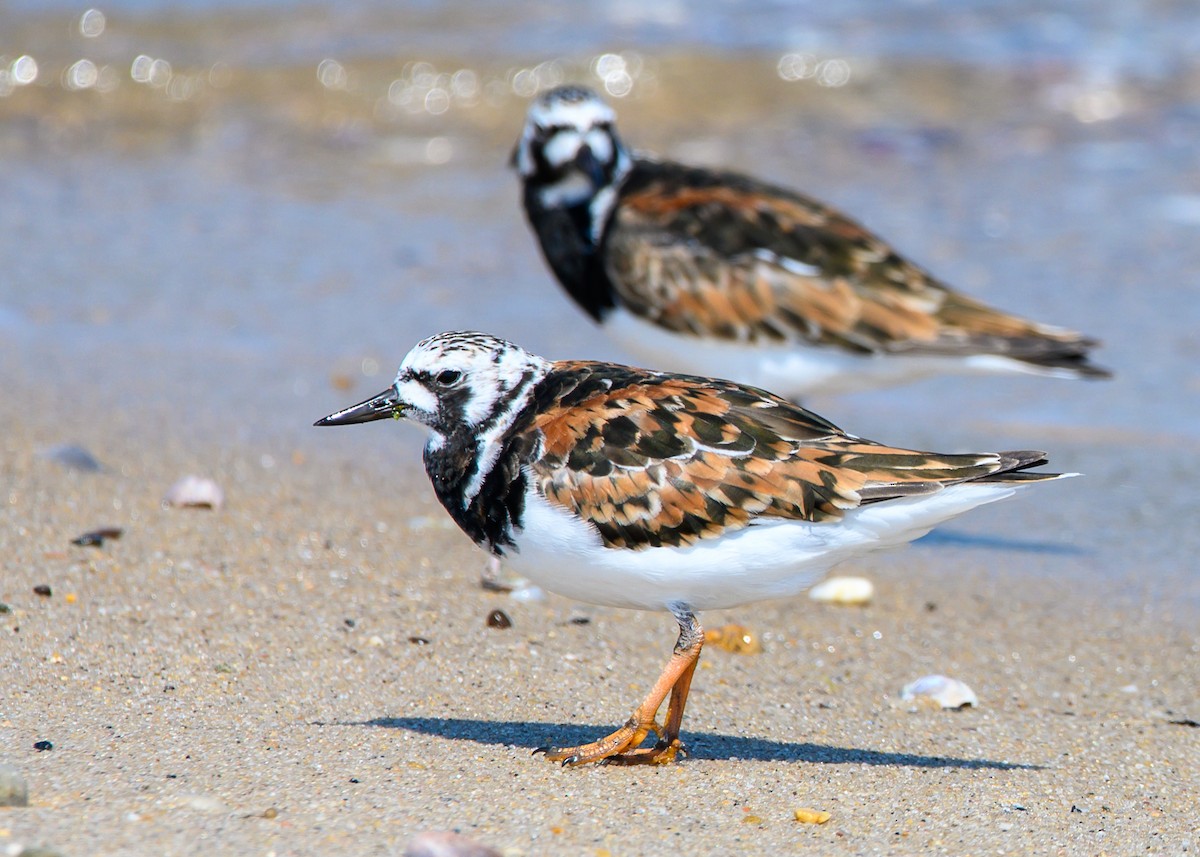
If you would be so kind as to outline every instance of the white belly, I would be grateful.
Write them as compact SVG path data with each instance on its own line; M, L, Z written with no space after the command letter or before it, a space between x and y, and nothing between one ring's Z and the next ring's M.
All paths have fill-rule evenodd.
M816 346L800 341L774 345L729 342L673 333L619 306L604 321L604 330L623 348L649 368L732 380L764 389L794 400L816 394L855 392L902 384L943 374L977 375L1000 374L1072 375L1068 372L1037 367L998 355L975 355L963 357L891 354L855 354L833 346Z
M828 568L847 558L912 541L940 522L976 506L1011 495L1016 486L992 483L965 483L934 494L871 504L848 512L841 522L813 523L768 519L724 537L707 539L687 548L661 547L636 550L605 547L594 528L532 490L527 494L523 530L516 534L517 551L509 554L508 565L544 588L587 603L639 609L664 609L677 602L696 610L733 607L752 602L797 594L816 582Z

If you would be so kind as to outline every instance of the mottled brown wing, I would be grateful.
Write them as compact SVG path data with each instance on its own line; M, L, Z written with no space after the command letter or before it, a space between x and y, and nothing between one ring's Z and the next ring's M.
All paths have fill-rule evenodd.
M640 159L626 182L606 237L606 265L622 301L633 311L675 332L740 341L765 342L801 339L865 353L882 351L948 354L996 353L1036 359L1066 343L1077 349L1093 344L1074 333L1040 325L990 308L949 289L858 224L812 199L742 176Z
M998 455L937 455L888 447L847 435L827 421L766 392L726 382L652 373L604 363L562 362L539 387L537 412L530 429L539 439L539 451L529 467L543 496L596 526L606 545L618 547L685 545L749 525L754 519L770 517L814 521L836 520L860 503L937 490L943 484L986 477L1005 466Z

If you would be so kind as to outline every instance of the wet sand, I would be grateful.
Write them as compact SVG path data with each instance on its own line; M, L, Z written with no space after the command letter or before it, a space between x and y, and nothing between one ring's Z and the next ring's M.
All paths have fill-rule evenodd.
M675 634L668 616L591 607L556 598L525 604L477 586L484 557L447 522L416 465L414 436L394 428L382 442L400 461L383 461L331 432L316 445L243 447L170 441L152 451L132 438L130 413L66 426L52 415L61 402L33 390L16 398L25 417L5 428L0 536L3 656L0 747L29 783L30 807L0 810L0 848L38 845L71 854L397 854L418 830L455 829L508 854L784 853L800 847L820 853L1184 853L1197 847L1196 604L1094 575L1105 545L1074 544L1064 523L1088 507L1095 487L1075 479L978 511L907 551L869 557L852 569L877 581L876 599L865 609L821 605L799 598L704 616L707 626L739 621L760 635L765 651L753 656L706 648L684 723L691 758L663 769L563 768L529 755L533 745L588 740L621 722L665 661ZM933 671L962 678L980 694L978 710L919 711L897 697L902 684ZM188 472L212 477L226 490L222 510L161 508L166 487ZM105 465L98 474L69 470L38 452L66 441L81 443ZM124 536L99 548L72 546L70 539L102 526L123 526ZM798 807L832 813L820 827L794 821ZM1079 443L1075 455L1099 465L1106 445ZM509 630L485 626L494 608L512 617Z

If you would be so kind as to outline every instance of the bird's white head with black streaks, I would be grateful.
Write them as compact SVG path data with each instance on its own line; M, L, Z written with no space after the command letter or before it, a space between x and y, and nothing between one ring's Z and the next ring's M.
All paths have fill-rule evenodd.
M487 334L472 332L447 332L430 337L417 344L402 361L392 386L376 396L324 418L316 425L344 425L371 421L389 417L409 419L427 427L431 432L430 445L439 447L449 436L465 431L482 440L508 426L525 402L527 391L548 372L548 362L509 342Z
M631 167L631 158L615 131L616 115L612 108L594 92L584 87L569 85L548 90L533 101L528 110L524 129L513 154L512 162L524 181L536 183L542 190L544 205L570 205L589 200L599 190L619 183Z

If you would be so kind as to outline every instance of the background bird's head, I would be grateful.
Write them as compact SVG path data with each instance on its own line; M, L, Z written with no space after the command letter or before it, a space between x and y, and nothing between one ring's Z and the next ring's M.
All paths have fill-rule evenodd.
M526 184L537 188L542 204L549 208L584 204L602 190L619 184L631 167L631 157L615 131L616 113L592 90L579 86L569 85L554 88L538 96L529 107L524 128L512 156L512 163Z

